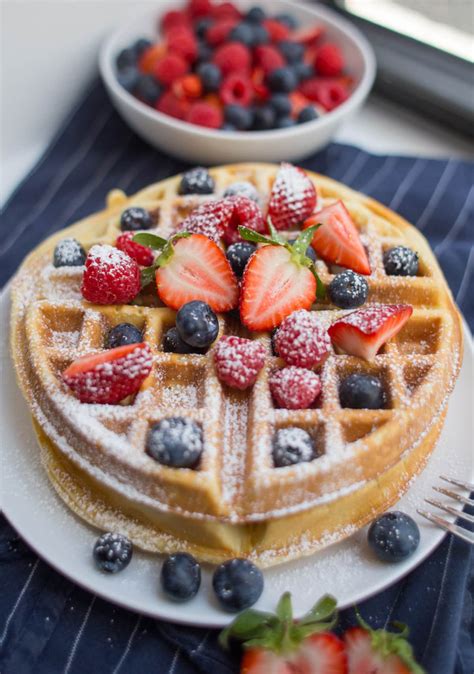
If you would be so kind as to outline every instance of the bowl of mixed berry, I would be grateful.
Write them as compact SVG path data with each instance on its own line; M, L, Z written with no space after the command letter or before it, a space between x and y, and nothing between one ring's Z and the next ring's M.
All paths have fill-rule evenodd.
M205 163L236 161L296 159L314 152L329 141L341 123L363 103L373 82L375 67L371 47L353 26L325 7L302 5L281 0L261 0L259 4L213 0L185 0L185 4L159 7L121 28L105 44L100 57L101 73L112 100L120 114L137 133L156 147L187 160Z

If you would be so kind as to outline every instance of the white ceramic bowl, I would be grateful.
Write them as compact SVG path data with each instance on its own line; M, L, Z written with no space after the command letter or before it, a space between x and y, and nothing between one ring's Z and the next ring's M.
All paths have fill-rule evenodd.
M339 126L361 106L370 91L375 75L375 59L371 47L357 29L333 12L319 5L307 5L286 0L259 0L258 4L271 13L291 12L305 26L320 24L324 26L327 39L335 42L342 48L349 73L354 78L356 85L348 100L332 111L311 122L280 130L237 132L213 130L180 121L157 111L139 101L117 83L114 62L118 52L139 37L157 38L153 31L159 16L169 9L172 3L162 0L155 8L119 29L105 42L100 54L100 69L102 77L113 103L119 113L135 132L152 145L182 159L203 164L213 164L243 161L293 161L309 155L326 145L334 135ZM238 0L236 4L244 10L254 4L256 0Z

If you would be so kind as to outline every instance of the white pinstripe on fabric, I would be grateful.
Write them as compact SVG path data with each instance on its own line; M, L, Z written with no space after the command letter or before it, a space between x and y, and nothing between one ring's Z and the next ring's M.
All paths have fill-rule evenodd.
M456 298L457 305L461 305L464 298L465 293L468 287L470 287L469 280L472 269L472 263L474 256L474 247L471 247L466 266L458 291Z
M181 650L179 646L178 646L176 650L168 672L168 674L174 674L177 662L178 662L179 657Z
M389 208L395 209L399 206L408 190L414 182L415 177L417 177L422 170L424 165L426 165L426 160L419 158L413 163L411 168L403 179L389 204Z
M89 135L84 138L79 146L59 172L55 180L53 180L43 196L30 213L16 228L12 230L12 236L6 239L0 247L0 256L8 251L28 227L47 207L70 174L85 156L92 146L94 142L112 115L112 111L108 111L97 118L93 126Z
M435 189L432 193L430 198L424 210L418 219L417 224L418 229L422 230L440 199L443 196L445 188L456 168L456 165L451 158L449 159Z
M204 635L202 639L198 645L195 649L193 649L191 653L194 654L199 653L204 645L204 644L209 636L210 632L211 631L207 631Z
M5 623L4 628L0 637L0 645L3 644L8 631L9 626L24 595L29 586L38 566L40 559L39 561L39 557L34 564L29 575L24 584L9 615L8 616Z
M117 674L125 661L131 649L132 644L142 619L142 616L139 616L132 631L128 640L125 648L116 666L112 672L112 674Z
M452 534L451 536L446 557L442 576L436 606L432 619L431 627L430 632L427 639L422 659L424 659L425 653L429 652L429 648L431 641L434 632L437 619L440 608L443 591L447 575L447 571L449 564L449 560L451 555L452 545L454 540L454 536Z
M368 192L373 191L383 178L390 170L392 166L396 161L398 157L388 156L385 161L380 168L365 185L359 188L361 192Z
M92 598L80 627L73 642L64 671L64 674L68 674L72 665L77 649L79 643L90 615L96 599L95 594Z
M404 588L405 584L403 581L400 585L399 589L394 600L388 613L387 616L386 620L384 624L384 630L387 630L387 625L388 627L392 615L399 598Z
M439 256L443 250L446 246L447 242L451 241L457 234L459 230L463 225L465 221L471 205L471 196L474 192L474 186L472 186L469 191L468 195L457 217L452 226L448 231L442 241L434 247L434 252Z
M359 152L354 161L349 167L340 180L340 182L346 183L350 183L355 176L357 175L357 171L368 161L369 155L359 151Z

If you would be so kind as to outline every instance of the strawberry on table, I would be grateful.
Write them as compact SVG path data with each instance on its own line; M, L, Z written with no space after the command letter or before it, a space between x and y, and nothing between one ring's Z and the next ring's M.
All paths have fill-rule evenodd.
M284 230L293 228L299 225L312 214L317 202L316 190L313 183L303 170L283 161L272 186L268 208L268 215L271 219L274 226L277 230Z
M328 332L333 343L347 354L357 356L369 361L373 360L382 345L398 333L413 313L413 308L409 305L393 305L375 304L348 314L331 325Z
M315 251L327 262L346 267L361 274L369 275L371 271L366 252L360 239L358 231L349 213L343 203L340 200L316 213L305 221L304 228L319 224L321 225L315 233L311 243Z
M87 355L76 360L62 373L62 377L75 396L83 403L116 404L128 396L137 392L145 378L149 375L152 365L152 356L150 348L147 343L141 342L118 347L93 355Z

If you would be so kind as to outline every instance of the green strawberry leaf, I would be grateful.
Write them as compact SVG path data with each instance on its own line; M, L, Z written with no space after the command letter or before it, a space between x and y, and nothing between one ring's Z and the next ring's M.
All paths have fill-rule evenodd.
M315 264L313 262L310 269L315 277L316 281L316 293L317 299L324 300L326 296L326 288L324 284L321 280L316 270Z
M160 250L167 244L167 240L157 235L151 233L145 232L140 232L133 237L134 242L148 247L156 250Z
M273 239L265 235L259 233L252 229L248 228L244 226L239 226L238 231L240 235L244 240L256 243L260 243L271 244L275 245L276 243Z
M293 616L291 600L291 595L289 592L285 592L281 597L277 606L276 614L281 621L287 623L291 623L293 620Z
M282 245L286 245L287 243L286 239L282 236L279 233L274 226L270 217L268 217L267 220L268 227L270 232L272 241L276 243L278 243Z
M303 617L299 622L299 625L305 625L326 620L332 617L336 611L337 601L332 595L324 595Z
M141 284L141 288L145 288L148 284L152 282L155 276L155 272L156 270L154 266L149 266L151 267L144 268L141 272L141 279L140 277Z
M231 624L222 631L219 636L219 643L223 648L227 648L231 637L246 642L251 639L267 639L269 628L274 627L278 620L274 614L259 611L252 609L247 609L238 615Z
M292 251L299 257L306 256L306 251L312 240L315 232L321 225L320 224L316 224L300 232L295 242L292 246Z

